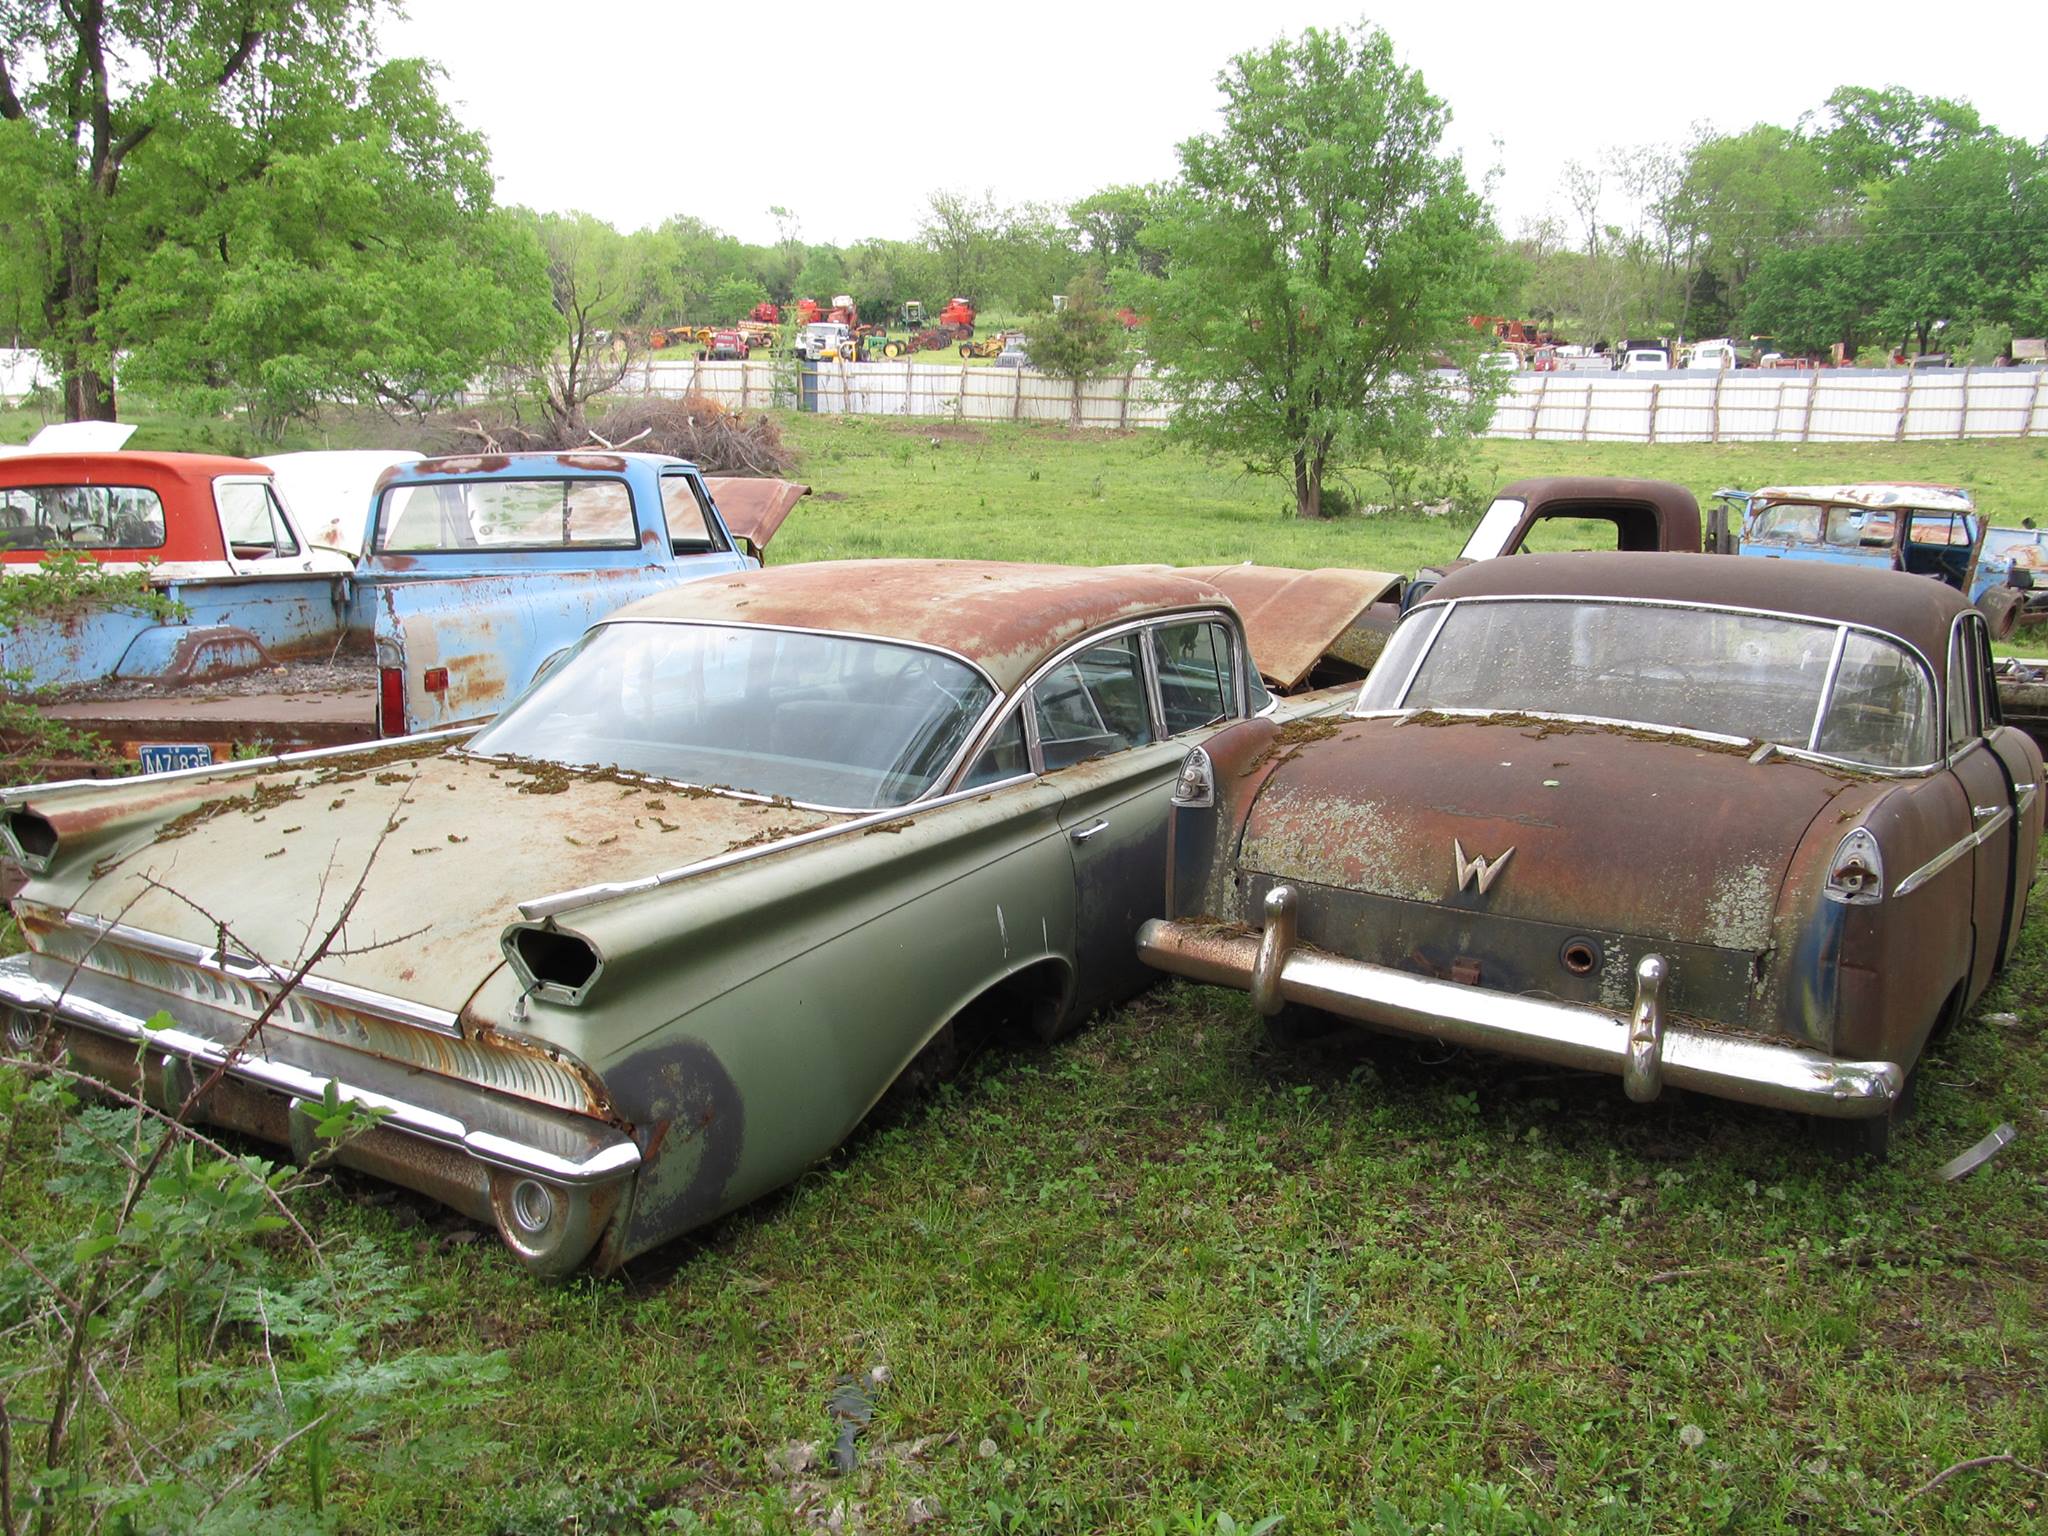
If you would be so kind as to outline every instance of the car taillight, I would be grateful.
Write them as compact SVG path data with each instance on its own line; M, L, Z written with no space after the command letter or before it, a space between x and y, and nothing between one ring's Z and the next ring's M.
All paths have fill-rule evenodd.
M1171 792L1171 803L1177 807L1193 809L1211 808L1214 803L1214 775L1211 760L1202 748L1197 747L1190 750L1184 759Z
M380 736L401 736L406 734L405 701L405 677L403 669L398 667L385 667L380 669L379 713L378 726Z
M1831 864L1824 891L1828 899L1848 904L1876 904L1884 898L1884 874L1881 853L1875 837L1865 828L1859 827L1849 832L1841 841Z

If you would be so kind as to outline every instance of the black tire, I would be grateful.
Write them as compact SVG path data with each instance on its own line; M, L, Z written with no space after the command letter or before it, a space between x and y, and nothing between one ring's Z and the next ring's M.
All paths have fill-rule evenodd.
M2017 627L2020 610L2024 603L2024 594L2018 589L2008 586L1995 586L1987 589L1975 604L1984 615L1992 638L2001 641L2009 639Z

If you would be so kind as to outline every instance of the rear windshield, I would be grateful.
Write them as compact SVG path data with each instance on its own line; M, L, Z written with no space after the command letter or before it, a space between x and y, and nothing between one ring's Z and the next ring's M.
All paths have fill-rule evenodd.
M1409 617L1363 687L1359 711L1406 709L1561 715L1697 731L1814 751L1869 766L1902 768L1924 765L1936 758L1934 688L1924 669L1902 645L1880 636L1830 623L1720 610L1606 602L1496 599L1453 603L1447 611L1425 607Z
M632 548L638 543L630 488L622 478L578 477L437 482L388 488L379 500L375 548L381 552L501 551L558 548Z
M730 788L833 808L870 809L907 804L933 787L994 697L989 684L967 664L933 651L845 635L710 625L626 621L599 626L469 744L468 751L582 766L610 766L700 786Z
M93 485L0 488L0 550L26 550L161 549L165 542L165 513L157 492L145 488Z

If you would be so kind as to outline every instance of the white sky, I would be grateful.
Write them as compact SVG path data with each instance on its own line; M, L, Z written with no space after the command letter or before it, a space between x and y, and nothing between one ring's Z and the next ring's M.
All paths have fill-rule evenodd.
M1106 185L1169 177L1178 140L1215 125L1215 72L1233 54L1305 28L1356 20L1360 12L1293 1L1186 0L1179 4L903 0L897 5L633 0L409 0L410 17L385 25L387 51L437 59L462 119L488 135L503 200L546 209L581 209L631 229L683 212L751 242L773 238L772 204L792 209L806 239L844 244L865 236L913 237L930 190L991 191L999 203L1072 201ZM2048 139L2048 0L1661 3L1657 0L1381 0L1367 12L1454 113L1449 137L1476 179L1498 164L1497 211L1510 234L1528 217L1568 212L1558 186L1566 160L1594 161L1607 146L1685 140L1699 121L1727 131L1765 120L1788 124L1842 83L1969 98L1992 124L2029 141Z

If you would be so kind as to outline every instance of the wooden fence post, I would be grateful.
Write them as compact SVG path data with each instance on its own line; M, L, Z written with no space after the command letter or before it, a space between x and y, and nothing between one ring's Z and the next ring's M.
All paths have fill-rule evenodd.
M1723 384L1728 370L1724 368L1717 371L1711 405L1711 441L1717 443L1721 441L1721 401Z
M1653 446L1657 440L1657 423L1661 385L1657 382L1652 382L1650 389L1650 400L1648 420L1648 443Z
M1907 372L1893 439L1896 442L1904 441L1913 399L1915 374L1909 369Z
M1528 431L1528 437L1531 441L1536 438L1541 415L1547 395L1547 390L1552 374L1547 371L1540 380L1536 399L1531 408L1531 418Z
M2025 410L2020 436L2024 439L2031 437L2035 417L2039 412L2041 406L2044 385L2048 385L2048 368L2036 370L2033 389Z
M1022 384L1025 371L1022 367L1012 370L1015 380L1013 399L1012 421L1021 420L1021 410L1023 398Z
M1118 430L1128 430L1129 424L1130 399L1135 373L1134 364L1127 372L1121 382L1119 402Z
M967 382L970 371L964 359L959 368L960 376L956 396L956 421L964 422L966 418L965 405L967 390Z
M1590 431L1590 422L1593 411L1593 401L1596 387L1590 377L1585 384L1585 400L1582 412L1580 442L1589 441Z
M1807 377L1807 392L1800 439L1802 443L1809 442L1816 398L1820 383L1820 373L1816 368Z
M1961 393L1961 401L1958 424L1955 436L1958 441L1965 437L1970 405L1970 389L1973 369L1966 364L1963 375Z

